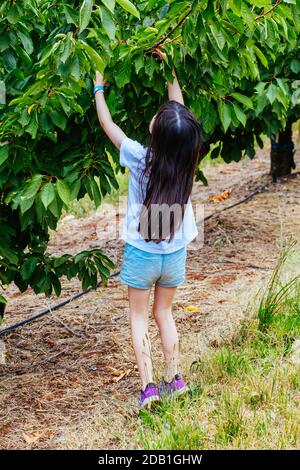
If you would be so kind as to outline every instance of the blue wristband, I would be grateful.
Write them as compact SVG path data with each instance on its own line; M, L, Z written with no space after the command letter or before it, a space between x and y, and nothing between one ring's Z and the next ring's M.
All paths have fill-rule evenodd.
M102 91L100 92L104 93L104 86L95 86L93 91L95 95L97 91Z

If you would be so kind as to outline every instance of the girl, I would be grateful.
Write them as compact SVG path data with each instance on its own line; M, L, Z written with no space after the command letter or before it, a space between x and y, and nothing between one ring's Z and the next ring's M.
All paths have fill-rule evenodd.
M130 171L127 215L124 223L122 237L126 241L123 262L119 279L128 286L132 341L142 385L140 404L141 408L159 399L162 394L170 395L186 392L187 386L178 373L178 335L172 313L172 304L178 285L184 283L187 245L198 235L190 199L195 171L205 153L199 123L188 108L184 104L182 93L173 68L174 81L168 84L168 93L169 101L162 105L152 119L149 126L149 143L147 147L130 138L113 122L104 97L104 82L102 75L97 71L94 91L99 121L104 131L113 143L120 151L120 165L128 167ZM150 290L155 284L153 314L159 330L166 364L166 378L159 387L154 384L150 344L148 333L148 313ZM165 54L158 49L161 59L165 59Z

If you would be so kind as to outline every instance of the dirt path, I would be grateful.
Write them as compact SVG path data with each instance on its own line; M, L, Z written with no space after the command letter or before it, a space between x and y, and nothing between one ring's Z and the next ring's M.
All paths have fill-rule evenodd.
M1 411L0 448L36 449L63 448L121 448L134 446L123 427L129 428L135 423L136 400L139 384L132 353L128 325L128 309L126 289L115 277L108 284L38 321L1 337L5 341L7 356L5 365L0 365L1 384L0 391ZM182 368L187 375L191 362L200 354L205 342L216 344L235 332L239 320L245 315L247 303L275 263L281 241L290 237L299 238L300 226L300 177L296 176L268 186L266 190L243 204L211 218L205 225L205 243L202 249L189 250L186 284L178 288L174 312L181 336ZM209 187L205 188L199 183L194 187L193 202L205 204L205 215L209 214L245 197L268 181L269 159L267 149L254 160L208 167ZM85 248L99 246L97 228L109 225L109 213L104 215L101 211L83 219L65 218L52 238L49 250L54 253L77 252ZM10 286L8 291L9 305L6 314L6 326L45 307L44 296L35 296L31 291L20 294ZM122 251L122 241L102 243L104 249L120 266ZM151 318L150 331L155 364L161 369L161 358L157 331ZM63 299L81 289L77 281L64 282ZM223 192L227 187L232 189L230 199L214 204L209 197ZM54 297L50 303L58 301Z

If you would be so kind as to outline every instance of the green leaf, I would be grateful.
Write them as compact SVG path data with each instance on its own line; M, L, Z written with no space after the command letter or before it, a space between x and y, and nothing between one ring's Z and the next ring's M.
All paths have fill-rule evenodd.
M254 46L254 49L257 56L261 62L264 67L267 68L268 68L268 61L266 57L262 52L257 46Z
M52 45L49 45L41 51L41 59L39 63L39 65L43 65L49 58L49 57L53 55L59 47L60 45L60 41L58 41Z
M269 104L265 93L263 93L258 96L255 108L255 115L258 116L261 114L265 107Z
M38 128L37 114L36 112L32 114L32 115L28 125L27 125L25 130L30 134L33 139L35 139L37 134Z
M51 272L50 274L51 278L51 282L54 289L56 295L59 296L60 296L61 292L61 285L60 281L54 272Z
M58 194L61 200L67 205L71 202L71 193L69 187L65 182L61 180L57 180L56 186Z
M213 161L213 159L217 159L219 157L221 149L221 144L219 144L219 145L211 150L210 155L210 157Z
M289 88L286 82L288 81L286 79L284 80L280 78L276 78L276 80L283 94L283 96L288 96L289 94Z
M35 200L35 198L34 196L30 198L25 197L21 197L20 200L20 207L21 213L22 215L26 213L33 205Z
M37 193L39 190L42 182L43 176L44 175L37 174L32 177L30 181L26 184L25 188L22 190L21 195L24 199L29 199L34 198Z
M55 197L55 194L54 185L49 182L44 187L41 193L41 200L46 210L50 204L51 204Z
M243 1L241 3L241 15L244 21L247 25L250 30L253 31L255 27L254 23L255 21L255 15L246 3L247 2Z
M90 46L86 43L82 41L81 40L81 45L84 50L86 53L94 69L95 70L99 70L102 74L104 73L105 63L100 55Z
M211 133L214 129L216 124L217 118L217 114L214 107L209 103L204 109L202 113L201 114L201 119L204 132L208 134Z
M101 17L102 25L105 31L109 38L113 41L115 40L115 24L112 15L109 11L102 7L101 6L99 10Z
M95 259L95 263L98 268L99 272L99 273L103 274L104 277L107 278L109 277L110 273L109 269L103 265L103 263L97 259Z
M95 202L96 207L100 207L99 206L101 203L101 195L100 190L98 185L93 177L91 177L90 180L90 185L92 192L93 197L93 201Z
M93 200L93 194L91 186L91 178L90 178L87 176L86 176L83 178L84 186L88 194L90 199Z
M210 25L210 29L215 40L220 50L221 50L224 48L225 44L225 40L224 36L222 32L217 30L217 29L214 25Z
M227 14L229 21L240 34L243 34L244 32L244 25L243 21L240 17L235 14L228 11Z
M263 92L266 86L266 82L260 82L256 85L255 85L254 89L256 90L259 95L261 95Z
M80 77L80 67L79 60L77 55L74 55L74 57L70 66L70 71L71 75L75 78L76 81L78 81Z
M30 55L31 55L33 51L33 43L30 36L23 33L24 32L18 31L18 35L22 43L23 47L29 56Z
M300 60L294 59L291 62L290 67L293 73L294 72L296 74L300 72Z
M118 88L122 88L125 84L129 83L131 78L131 60L129 56L126 57L126 58L115 71L115 80L118 87Z
M31 257L24 262L21 269L21 273L23 280L29 280L31 276L34 272L37 266L38 260L37 258Z
M61 210L59 206L58 200L55 192L55 196L54 199L50 205L49 204L48 208L53 215L57 218L61 217L60 216Z
M66 254L54 259L54 268L58 268L64 264L66 264L70 259L71 255Z
M204 174L202 170L198 169L196 172L195 180L197 181L201 181L203 184L203 185L207 187L208 185L208 181Z
M60 59L62 63L65 63L69 57L71 53L72 49L72 45L70 36L69 35L64 43L63 51L61 55L60 54Z
M152 57L151 57L146 61L145 68L145 72L148 76L151 81L153 77L153 74L155 70L158 66L158 65L154 58Z
M87 27L90 21L91 16L93 7L93 0L84 0L80 9L79 16L79 21L80 33Z
M107 193L111 193L111 187L107 178L104 174L102 174L99 179L100 183L101 193L102 191L103 196Z
M247 119L246 115L237 104L233 104L233 108L236 116L240 123L241 122L244 128L246 125Z
M231 96L241 103L248 107L248 108L253 109L253 105L252 100L248 97L242 94L235 92L233 93L231 93L230 96Z
M230 125L231 121L231 108L230 106L225 104L223 101L219 101L218 104L218 108L220 119L222 123L225 132L225 134L228 129Z
M87 252L85 251L83 251L79 253L74 257L74 263L77 264L81 262L87 255Z
M233 0L232 5L232 9L236 14L240 14L241 12L241 4L242 0Z
M7 300L4 296L0 295L0 303L5 304L7 304Z
M268 88L266 94L266 95L268 98L271 105L272 105L276 98L277 98L278 90L277 86L273 84L271 84Z
M144 65L144 57L143 53L139 53L134 59L134 64L137 75L138 74L140 70Z
M51 111L50 116L51 119L54 124L60 128L60 129L65 130L67 124L67 120L65 114L60 110L55 110L55 109Z
M272 2L270 1L272 0L252 0L253 5L254 5L261 8L268 6L270 6Z
M5 145L0 144L0 166L8 159L9 153L9 147L6 143Z
M115 268L115 264L111 259L106 256L101 252L100 256L101 258L102 263L103 263L109 267L109 268L113 269Z
M119 5L125 10L132 14L134 16L140 19L140 15L139 12L133 3L132 3L128 0L116 0Z
M15 69L16 67L17 61L15 56L12 52L11 50L5 50L3 54L2 55L3 64L6 70L9 72Z
M81 187L81 183L80 179L77 179L76 181L72 183L70 191L71 191L71 198L72 200L77 198Z
M115 7L115 0L102 0L102 2L113 14Z
M8 34L4 34L2 31L0 38L0 52L2 52L9 48L10 44L10 42Z
M68 5L66 5L64 4L63 8L67 23L70 24L74 24L77 26L78 19L78 15L76 11Z
M12 5L9 10L7 14L7 18L10 23L12 24L16 24L19 20L20 17L18 7L17 9L17 5Z
M0 245L0 252L2 256L4 259L8 259L9 262L14 265L18 265L19 261L17 254L11 249L6 246L4 247Z
M24 65L29 66L32 64L32 61L30 57L25 50L20 47L17 44L15 47L15 51L20 61L20 58L24 63ZM13 72L14 74L16 71L16 69L14 69Z

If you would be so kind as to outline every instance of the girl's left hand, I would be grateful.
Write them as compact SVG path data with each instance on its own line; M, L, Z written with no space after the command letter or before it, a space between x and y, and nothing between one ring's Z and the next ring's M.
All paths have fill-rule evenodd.
M105 85L107 80L105 79L104 78L100 72L98 71L96 71L96 79L94 81L94 86L103 86Z
M156 47L153 51L156 56L160 58L161 61L166 61L167 59L166 53L162 51L161 47Z

